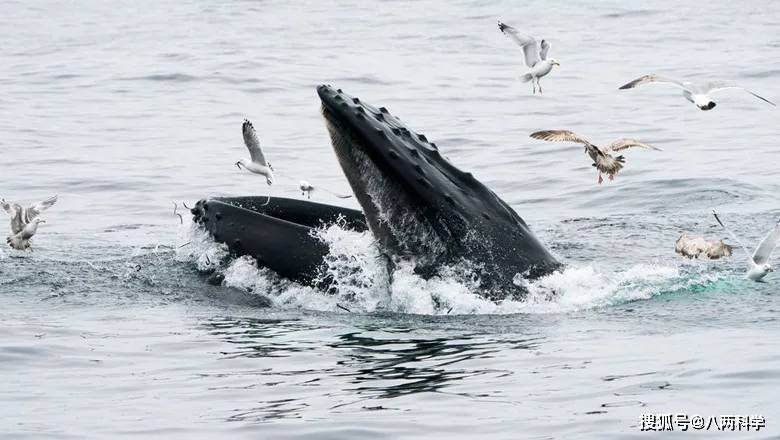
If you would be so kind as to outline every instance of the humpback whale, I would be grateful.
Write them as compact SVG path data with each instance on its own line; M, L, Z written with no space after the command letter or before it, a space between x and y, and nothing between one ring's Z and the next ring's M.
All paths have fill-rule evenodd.
M205 226L215 240L227 244L233 254L254 256L259 263L290 279L310 284L323 283L322 268L329 248L312 233L314 228L339 222L344 228L372 232L379 247L391 263L406 259L415 263L417 272L425 276L435 275L442 266L463 265L478 282L482 294L492 300L521 295L525 291L515 283L517 274L529 280L550 273L562 266L535 236L522 218L506 203L471 174L460 170L440 154L438 147L424 136L410 129L384 107L375 107L328 85L321 85L317 89L322 105L322 113L339 163L361 207L361 211L306 201L272 197L265 206L266 197L215 198L200 200L192 210L195 220Z

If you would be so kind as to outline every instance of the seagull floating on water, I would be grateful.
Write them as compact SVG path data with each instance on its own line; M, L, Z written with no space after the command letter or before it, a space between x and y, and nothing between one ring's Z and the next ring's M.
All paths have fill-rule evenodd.
M335 196L336 197L344 199L351 198L351 195L344 195L333 192L323 188L316 188L307 181L302 179L299 183L299 188L303 194L301 195L306 195L308 199L311 199L311 193L315 191L315 189L320 189Z
M727 244L722 240L707 240L700 236L693 236L684 232L675 243L675 252L683 256L690 258L695 258L704 257L713 260L731 256L733 252L733 247Z
M774 227L764 238L758 245L748 261L748 268L747 277L754 281L761 281L768 273L773 271L773 267L768 263L771 254L780 240L780 221ZM717 213L713 210L713 215L717 221L732 237L743 249L747 255L751 255L749 250L733 232L726 227L720 219Z
M247 119L245 119L242 126L242 130L244 142L250 154L251 159L247 161L243 159L239 161L235 164L240 170L242 166L249 171L253 173L265 176L268 185L272 185L274 180L272 165L266 160L258 139L256 132L251 122Z
M502 33L506 35L516 42L523 49L525 64L530 70L519 78L525 83L531 81L533 85L533 92L535 95L537 86L541 95L542 89L539 80L550 72L555 65L560 66L559 62L552 58L548 60L547 55L551 44L544 39L539 44L536 39L530 36L521 34L513 27L505 24L499 21L498 26Z
M37 231L38 224L46 221L39 218L40 213L55 204L57 200L57 195L37 203L25 208L17 203L10 203L0 198L0 206L10 215L10 221L11 233L7 238L7 243L13 248L19 250L24 250L30 248L29 240Z
M598 182L600 185L603 181L602 173L607 174L610 180L614 180L615 175L624 167L625 161L624 156L620 155L616 157L608 153L621 151L629 148L636 147L655 150L661 150L653 146L634 139L624 138L618 139L610 145L606 147L599 147L570 131L566 130L547 130L533 133L529 136L533 138L553 142L571 142L583 144L586 152L593 161L593 165L598 171Z
M775 104L767 99L731 81L713 81L701 83L683 82L653 74L649 74L636 79L620 87L619 90L631 89L643 84L656 83L669 84L682 89L684 98L693 103L700 109L704 111L713 109L716 104L709 95L723 90L736 89L742 90L774 106Z

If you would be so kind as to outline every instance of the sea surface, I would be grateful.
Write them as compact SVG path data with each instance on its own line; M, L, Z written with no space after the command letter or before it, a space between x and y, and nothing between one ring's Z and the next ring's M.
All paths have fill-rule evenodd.
M700 112L673 88L659 85L618 92L618 86L651 71L683 79L733 79L780 103L780 6L779 2L577 1L300 1L0 1L0 197L27 203L58 195L29 252L0 249L0 436L4 439L214 439L474 439L773 438L780 436L780 275L771 273L763 284L745 280L745 251L721 262L685 260L674 254L674 242L683 231L713 239L727 238L711 216L712 209L752 248L780 217L778 109L739 91L722 92L713 111ZM334 192L351 192L330 146L314 87L328 83L390 111L437 143L442 153L503 197L566 265L566 270L528 283L528 298L492 303L448 275L424 280L402 265L391 279L378 262L372 237L334 227L317 231L344 265L340 291L330 295L283 280L247 259L232 259L191 222L184 206L206 196L259 195L301 197L296 185L301 178ZM618 137L635 137L660 147L663 151L627 151L627 166L614 181L601 184L581 147L530 140L531 131L569 128L603 146ZM642 432L642 414L762 415L767 425L758 432ZM520 49L496 29L498 19L550 42L561 67L542 79L543 96L517 80L523 72ZM275 186L233 166L246 155L240 132L243 118L251 119L278 174ZM318 201L358 207L321 190L312 196ZM226 276L222 286L209 285L207 275L212 269Z

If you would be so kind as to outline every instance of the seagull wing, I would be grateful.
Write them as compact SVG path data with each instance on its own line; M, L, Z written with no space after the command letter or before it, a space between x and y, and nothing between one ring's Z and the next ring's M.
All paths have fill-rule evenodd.
M731 89L737 89L742 90L772 105L776 105L773 102L759 95L748 89L741 86L734 82L728 81L714 81L703 84L702 87L707 93L712 93L724 90Z
M530 68L532 67L540 61L540 57L538 43L533 37L519 33L514 27L507 25L499 21L498 26L502 33L506 35L516 42L524 51L526 65ZM546 57L546 49L544 53Z
M670 84L680 88L684 90L690 90L684 84L676 80L659 76L655 74L649 74L636 79L618 88L621 90L634 88L642 84L657 83Z
M55 196L40 202L34 204L27 208L26 218L28 222L39 215L43 211L47 209L55 204L58 196Z
M756 249L752 257L753 261L758 265L762 265L768 262L771 254L780 240L780 221L775 226L760 243Z
M4 199L0 199L0 205L9 215L9 216L13 217L15 213L15 206L18 206L16 205L12 205L9 203Z
M264 166L268 166L261 147L255 130L251 122L245 119L243 123L242 130L244 142L250 154L251 160Z
M590 142L568 130L546 130L532 133L530 137L551 142L569 142L580 143L586 145L592 145Z
M14 203L11 208L13 212L11 220L11 227L12 235L16 235L23 230L26 223L24 220L24 209L18 204Z
M723 224L719 217L717 213L713 210L713 214L716 220L720 225L724 229L725 229L730 236L740 245L748 256L751 255L749 250L735 234Z
M10 203L3 199L0 199L0 204L5 211L9 214L10 220L11 231L12 235L16 235L18 233L22 230L24 226L24 222L22 220L22 207L15 203Z
M542 60L546 60L548 52L551 46L550 43L543 39L540 44L541 48L540 52L540 56Z
M621 138L613 142L607 149L609 151L621 151L630 148L635 147L660 151L660 149L656 147L639 141L634 139L626 138Z

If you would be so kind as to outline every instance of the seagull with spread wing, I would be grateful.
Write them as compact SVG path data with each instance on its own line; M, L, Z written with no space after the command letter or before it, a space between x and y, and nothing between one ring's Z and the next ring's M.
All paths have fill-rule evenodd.
M242 159L235 164L240 170L242 166L249 171L253 173L265 176L268 185L272 185L274 180L272 165L266 159L261 147L255 130L252 124L249 120L245 119L242 126L242 130L244 142L250 154L250 161Z
M631 89L643 84L657 83L671 85L682 89L683 95L687 100L693 103L700 109L704 111L713 109L716 105L710 96L713 93L725 90L734 89L742 90L774 106L775 104L767 99L731 81L713 81L701 83L683 82L653 74L649 74L636 79L620 87L619 90Z
M598 171L598 182L600 185L603 181L602 173L608 175L609 180L614 180L615 175L624 167L625 159L623 155L613 156L610 152L619 152L634 147L656 150L660 149L634 139L622 138L615 141L610 145L606 147L599 147L570 131L566 130L547 130L533 133L529 136L533 138L553 142L570 142L583 144L586 152L593 161L593 165Z
M540 43L533 37L519 33L514 27L505 24L499 21L498 24L500 31L512 39L523 49L525 64L530 70L519 78L525 83L531 81L533 85L533 92L535 95L537 86L541 95L542 89L539 80L550 72L555 65L560 66L559 62L553 58L547 59L547 55L551 45L544 39Z
M769 259L773 251L777 246L780 241L780 222L778 222L759 244L749 259L747 277L752 280L758 282L762 280L768 273L773 271L773 267L769 263ZM724 225L715 211L712 212L716 220L732 237L743 249L748 256L751 255L750 251L734 233Z
M57 195L43 201L33 204L26 208L17 203L10 203L3 199L0 199L0 206L9 214L11 231L7 238L7 243L13 248L19 250L24 250L30 247L29 241L36 232L39 223L45 222L45 220L39 218L40 213L55 204L57 200Z

